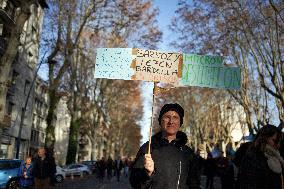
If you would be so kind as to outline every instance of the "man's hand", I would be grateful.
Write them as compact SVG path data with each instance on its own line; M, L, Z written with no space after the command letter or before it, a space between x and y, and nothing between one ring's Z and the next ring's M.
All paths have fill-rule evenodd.
M144 167L146 170L149 176L151 176L154 171L154 162L151 156L151 154L145 154L144 159Z

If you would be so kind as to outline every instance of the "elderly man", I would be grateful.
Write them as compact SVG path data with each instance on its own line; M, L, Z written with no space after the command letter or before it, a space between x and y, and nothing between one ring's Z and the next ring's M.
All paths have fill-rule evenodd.
M50 187L50 177L52 176L53 172L53 168L54 166L50 159L46 157L46 152L44 148L42 147L41 146L38 150L38 156L35 160L34 162L33 175L35 179L35 189L49 189Z
M170 189L183 189L187 188L194 189L200 188L200 177L198 161L197 157L191 149L186 145L187 141L187 135L179 130L183 123L184 111L182 107L178 104L165 104L162 108L158 120L160 125L161 131L156 134L152 137L151 154L146 154L148 149L149 142L142 145L138 152L131 171L130 182L133 188L138 189L159 189L163 188Z

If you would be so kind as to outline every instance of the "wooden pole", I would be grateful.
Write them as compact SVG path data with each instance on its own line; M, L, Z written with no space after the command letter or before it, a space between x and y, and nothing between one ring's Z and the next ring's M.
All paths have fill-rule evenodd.
M155 103L155 98L156 86L157 82L154 82L153 93L152 107L152 111L151 122L149 134L149 141L148 150L148 154L151 154L151 150L152 134L153 122L153 118Z

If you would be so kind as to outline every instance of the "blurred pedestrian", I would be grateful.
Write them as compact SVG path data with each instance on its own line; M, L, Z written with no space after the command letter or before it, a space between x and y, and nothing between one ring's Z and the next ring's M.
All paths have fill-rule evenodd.
M160 189L164 188L166 189L181 188L200 189L200 171L197 157L193 151L186 145L187 141L187 137L184 132L178 131L183 123L184 111L182 107L178 104L165 104L161 110L158 119L161 131L156 134L152 137L151 150L151 154L147 154L149 143L143 144L138 153L131 169L130 180L131 186L136 189Z
M214 178L216 174L216 170L217 170L216 164L213 158L211 153L208 153L207 159L205 161L205 168L204 172L205 170L206 180L206 188L209 189L214 189Z
M218 176L220 176L221 181L222 189L227 189L226 186L227 183L226 176L229 164L229 161L227 157L224 157L224 152L222 151L220 151L220 155L217 159L216 157L217 169Z
M124 166L124 176L127 177L128 177L129 171L129 161L128 157L126 157L123 164L124 164L123 168Z
M114 168L114 163L111 157L109 156L106 164L107 174L108 181L109 180L111 180L112 176L113 166Z
M106 169L106 162L105 157L102 157L100 161L98 163L99 175L99 179L102 183L104 180Z
M282 139L281 137L281 133L278 128L272 125L266 125L261 128L258 132L253 142L250 146L241 163L240 170L240 189L281 189L283 180L282 175L282 166L284 166L284 162L278 150Z
M116 177L118 182L120 181L121 170L123 169L123 163L119 155L115 161L114 166L114 168Z
M239 177L240 177L239 173L239 169L242 161L245 156L245 155L249 148L252 143L252 142L248 141L250 142L246 142L240 145L240 146L237 150L235 154L235 156L233 160L234 170L235 187L235 189L239 189L240 188L239 179L240 181Z
M35 159L34 164L33 170L35 185L35 189L50 189L50 179L52 172L52 168L53 168L49 160L46 156L46 153L45 148L41 147L38 150L38 157Z
M54 155L54 153L52 149L48 149L46 155L47 158L49 162L50 166L50 186L55 186L56 180L55 178L56 174L56 165Z
M25 161L22 162L19 169L18 173L19 181L19 189L32 189L33 187L33 172L32 157L30 156L28 156Z

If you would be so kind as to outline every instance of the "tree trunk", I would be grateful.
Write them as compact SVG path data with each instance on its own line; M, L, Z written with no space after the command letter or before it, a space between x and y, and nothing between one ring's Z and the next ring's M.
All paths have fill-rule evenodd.
M76 159L77 150L78 146L78 136L81 120L79 119L74 120L73 116L72 115L70 126L69 135L68 152L67 150L66 164L68 164L75 163Z
M56 91L51 89L50 88L49 95L49 105L48 114L46 120L47 126L46 131L45 146L50 149L54 149L55 139L55 132L54 134L55 129L55 125L54 120L55 110L59 102L60 98L60 97L56 95Z
M91 160L95 160L96 159L95 146L95 140L93 137L91 140Z

